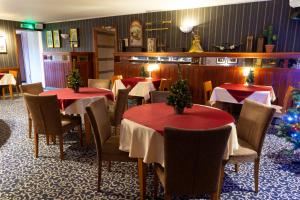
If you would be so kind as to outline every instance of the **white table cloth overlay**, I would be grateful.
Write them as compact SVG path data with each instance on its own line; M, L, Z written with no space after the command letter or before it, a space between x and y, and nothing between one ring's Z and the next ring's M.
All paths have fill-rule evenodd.
M139 124L127 119L123 119L121 124L120 133L120 142L119 149L126 152L129 152L129 157L136 158L143 158L143 163L158 163L164 166L164 139L162 135L158 133L154 130L148 127ZM227 148L225 152L224 157L226 159L231 155L233 155L233 151L239 148L237 136L236 129L234 122L229 124L232 128L230 136L228 140Z
M225 88L219 87L215 87L213 90L213 91L210 98L210 102L213 103L217 101L222 102L234 103L239 104L243 104L244 102L244 100L240 102L237 101ZM266 105L271 106L271 102L275 101L276 99L276 97L273 89L272 87L271 91L255 91L253 94L249 95L246 99L252 100Z
M139 82L133 87L129 93L129 95L134 96L142 97L146 100L150 99L150 95L149 93L156 90L152 82L150 81L142 81L144 82ZM126 89L125 85L123 84L121 80L116 80L113 86L112 91L113 92L115 97L117 96L117 93L119 89Z
M3 74L5 75L0 79L0 85L16 85L16 81L13 75L8 73Z

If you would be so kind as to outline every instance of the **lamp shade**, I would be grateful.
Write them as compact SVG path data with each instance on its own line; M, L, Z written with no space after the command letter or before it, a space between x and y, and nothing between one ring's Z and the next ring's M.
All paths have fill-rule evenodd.
M154 71L159 69L159 68L158 64L151 64L147 67L147 71L150 72Z
M180 25L180 30L184 33L188 33L192 31L193 27L194 26L183 25L181 27Z

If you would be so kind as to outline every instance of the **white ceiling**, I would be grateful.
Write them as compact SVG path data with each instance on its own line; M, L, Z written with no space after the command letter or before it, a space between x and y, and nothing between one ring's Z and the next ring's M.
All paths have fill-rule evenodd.
M19 21L30 20L47 23L91 18L113 16L131 14L159 11L174 10L190 8L204 7L221 5L263 1L267 0L0 0L0 19Z

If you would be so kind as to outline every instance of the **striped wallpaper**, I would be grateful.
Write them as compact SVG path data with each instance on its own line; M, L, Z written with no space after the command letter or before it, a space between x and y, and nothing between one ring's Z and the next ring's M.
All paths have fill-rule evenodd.
M144 24L147 22L158 22L162 20L172 20L172 24L169 26L169 30L163 31L154 31L150 32L144 31L144 49L146 46L146 38L150 37L154 37L166 42L167 46L171 50L183 48L189 49L191 42L191 34L182 33L179 29L180 24L188 17L193 19L200 25L195 28L200 34L202 47L207 51L215 51L213 45L218 45L225 42L232 43L246 43L246 39L247 35L252 35L256 38L261 34L264 28L273 23L275 33L277 33L279 38L276 44L276 51L300 51L300 26L299 22L291 21L289 17L291 10L288 0L273 0L271 1L213 7L161 12L146 13L122 16L118 16L83 20L67 22L47 24L46 27L49 30L59 29L63 33L67 33L70 28L79 28L80 36L80 48L77 48L76 51L93 51L92 36L92 28L102 26L116 26L119 38L127 38L129 30L130 22L136 19L140 20ZM44 41L44 51L72 51L66 41L63 41L62 48L55 48L47 49Z
M3 54L0 53L0 68L12 67L16 67L17 65L16 53L15 36L15 29L19 27L19 22L3 20L0 20L0 34L4 34L6 38L7 48L7 53Z

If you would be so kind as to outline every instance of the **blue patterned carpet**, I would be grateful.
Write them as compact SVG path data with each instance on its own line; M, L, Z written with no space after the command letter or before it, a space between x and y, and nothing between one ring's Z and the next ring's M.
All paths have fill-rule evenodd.
M61 162L59 159L59 150L57 145L46 145L45 140L41 135L40 144L40 152L38 160L33 157L33 141L27 137L27 118L22 98L14 100L0 100L0 200L13 199L138 199L139 193L138 189L137 170L136 164L120 163L113 163L112 172L108 173L104 166L103 172L102 193L96 193L97 170L95 151L92 149L87 150L79 146L77 136L71 134L66 136L64 147L65 155L65 160ZM222 195L221 199L300 199L300 152L291 153L292 146L288 143L272 134L275 130L271 128L266 138L261 159L260 180L260 184L259 193L254 193L253 166L252 164L241 165L239 173L233 172L233 166L227 165ZM152 183L152 175L151 168L148 177L148 198L151 199ZM160 191L160 198L164 197Z

